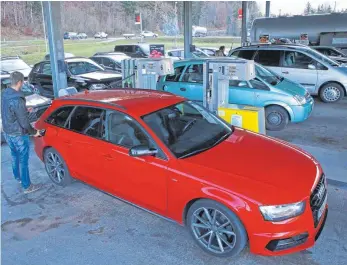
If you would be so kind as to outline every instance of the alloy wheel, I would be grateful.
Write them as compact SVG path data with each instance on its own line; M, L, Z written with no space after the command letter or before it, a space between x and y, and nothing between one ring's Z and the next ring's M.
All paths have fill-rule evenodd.
M57 183L61 183L64 179L65 175L65 171L63 163L59 156L57 154L50 152L47 154L46 161L46 168L48 173L53 181Z
M209 208L203 207L196 210L193 214L191 225L191 228L195 237L197 241L209 251L219 254L225 253L230 251L235 248L236 240L236 235L232 224L228 217L221 212L213 208Z
M336 101L340 98L341 94L340 90L337 87L331 86L327 87L326 87L323 92L324 97L326 100L327 101L332 102Z

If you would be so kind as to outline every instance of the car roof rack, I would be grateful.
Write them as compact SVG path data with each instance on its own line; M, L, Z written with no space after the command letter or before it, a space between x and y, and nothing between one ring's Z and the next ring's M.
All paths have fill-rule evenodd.
M16 59L20 59L20 56L16 55L14 56L1 56L1 60L5 60Z

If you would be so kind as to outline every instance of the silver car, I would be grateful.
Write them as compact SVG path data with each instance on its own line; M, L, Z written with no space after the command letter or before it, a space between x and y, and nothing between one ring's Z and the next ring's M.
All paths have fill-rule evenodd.
M341 64L318 52L306 46L292 45L265 45L260 44L237 48L229 52L229 56L231 55L247 59L252 59L270 69L276 73L285 77L304 86L311 95L319 95L322 101L327 102L338 102L342 97L347 95L347 65Z

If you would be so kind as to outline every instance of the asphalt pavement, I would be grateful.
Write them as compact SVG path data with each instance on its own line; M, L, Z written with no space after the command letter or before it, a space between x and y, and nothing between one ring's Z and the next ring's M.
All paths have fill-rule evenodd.
M313 248L295 254L279 257L264 257L250 254L248 248L236 259L219 259L204 253L194 242L185 228L113 198L80 182L76 182L65 188L53 185L47 176L42 163L33 152L30 158L31 177L33 182L43 184L42 189L31 194L25 195L16 181L12 178L9 148L4 144L1 151L1 194L2 264L11 265L92 265L96 264L115 265L173 264L178 265L220 264L247 265L255 264L260 265L345 265L347 258L347 188L339 183L329 185L328 201L329 207L329 215L324 230ZM345 136L347 100L337 105L318 103L311 118L304 123L290 126L284 131L276 133L278 137L309 148L319 148L333 152L345 152L347 145ZM333 141L319 140L315 136L330 137Z

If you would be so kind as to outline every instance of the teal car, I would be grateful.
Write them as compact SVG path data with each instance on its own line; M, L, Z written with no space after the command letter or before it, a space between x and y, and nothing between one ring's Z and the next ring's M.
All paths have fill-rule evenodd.
M249 81L230 80L229 103L256 106L265 108L266 126L267 130L281 130L285 128L289 122L297 123L306 120L310 115L313 109L314 103L313 99L303 86L278 75L256 63L256 78ZM157 89L173 93L195 101L202 102L203 96L203 67L204 59L188 59L174 62L175 74L163 76L158 80Z

